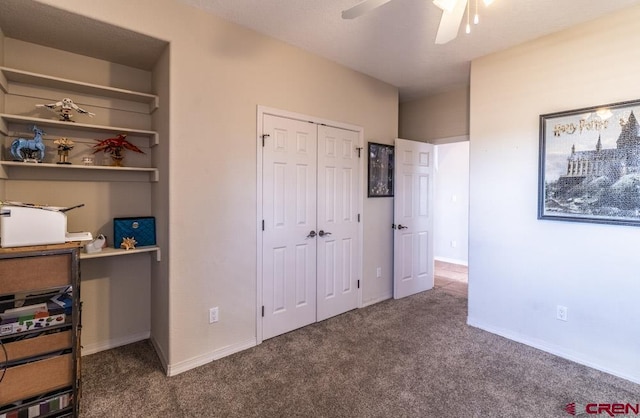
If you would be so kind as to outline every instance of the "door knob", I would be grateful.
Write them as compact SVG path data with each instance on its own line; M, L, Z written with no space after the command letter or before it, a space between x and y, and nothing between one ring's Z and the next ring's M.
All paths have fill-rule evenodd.
M308 233L307 238L314 238L316 236L316 232L313 230L311 230L309 234Z
M408 227L406 226L404 226L400 224L398 224L397 229L401 230L404 229L408 229Z
M322 230L321 229L318 233L319 236L322 237L326 236L331 235L331 232L326 232Z

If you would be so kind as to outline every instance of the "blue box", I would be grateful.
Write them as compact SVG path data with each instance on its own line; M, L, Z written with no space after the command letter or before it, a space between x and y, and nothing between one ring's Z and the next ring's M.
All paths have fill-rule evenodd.
M133 238L137 241L136 246L151 246L156 245L156 240L155 217L130 217L126 218L114 218L113 222L114 230L114 241L113 246L116 248L120 248L123 238Z

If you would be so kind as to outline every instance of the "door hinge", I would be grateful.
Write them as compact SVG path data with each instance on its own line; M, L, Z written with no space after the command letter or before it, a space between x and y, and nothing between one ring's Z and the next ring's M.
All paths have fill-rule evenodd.
M359 290L360 286L360 280L357 280L357 287Z
M264 134L262 136L261 134L262 143L263 148L265 145L265 139L271 135L267 134Z
M266 221L262 220L262 231L266 230L265 229L265 222Z
M392 224L392 229L396 229L396 224Z
M357 222L359 223L361 221L360 214L357 214Z
M261 314L263 318L265 315L265 309L264 304L261 308Z
M360 147L356 147L356 149L358 153L358 158L361 158L361 150L364 148Z

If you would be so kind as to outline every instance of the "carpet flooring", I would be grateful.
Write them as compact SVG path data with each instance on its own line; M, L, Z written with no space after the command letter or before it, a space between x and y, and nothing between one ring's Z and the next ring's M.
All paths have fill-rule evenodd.
M83 357L83 396L81 402L81 417L431 417L569 417L564 406L574 402L579 406L589 403L640 403L640 385L635 384L466 325L467 299L440 289L435 289L401 300L390 300L350 312L266 341L258 346L169 378L165 376L151 344L145 341Z

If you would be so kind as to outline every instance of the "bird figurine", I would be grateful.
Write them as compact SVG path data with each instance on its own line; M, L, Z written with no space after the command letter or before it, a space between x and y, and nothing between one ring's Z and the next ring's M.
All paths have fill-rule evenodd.
M71 119L72 117L72 110L82 114L86 114L92 117L96 114L83 109L78 106L69 98L63 98L62 100L55 103L47 104L37 104L36 107L42 108L46 108L59 115L61 121L70 122L75 122Z

